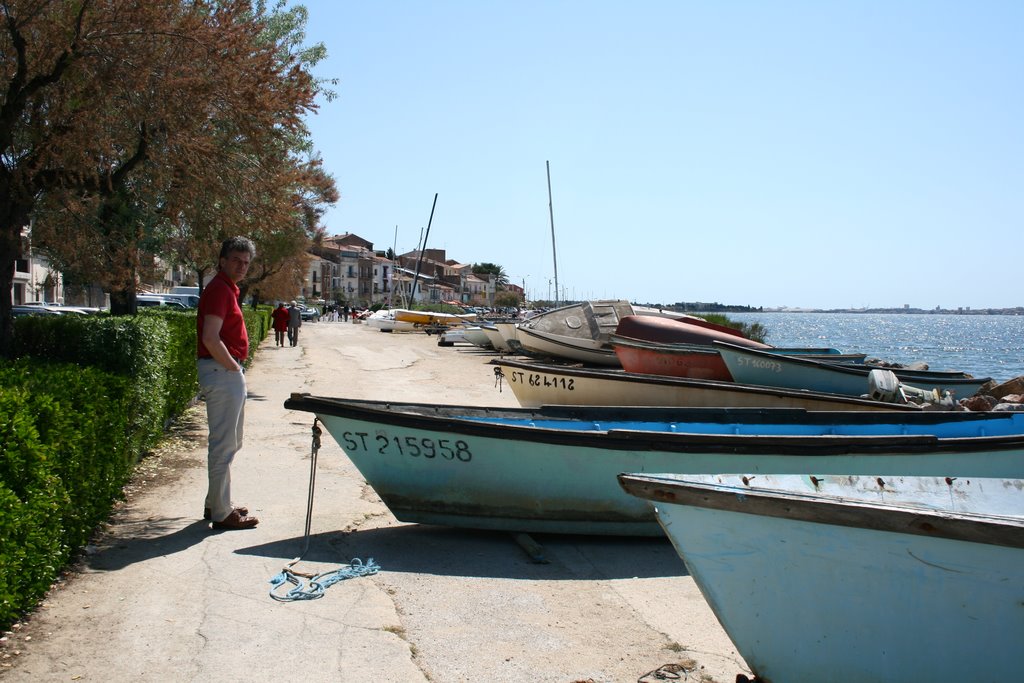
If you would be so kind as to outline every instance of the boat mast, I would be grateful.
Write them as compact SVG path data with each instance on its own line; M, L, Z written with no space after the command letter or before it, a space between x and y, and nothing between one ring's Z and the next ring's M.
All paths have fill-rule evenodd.
M425 249L436 205L438 194L435 194L428 223L422 242L415 272L410 296L413 303L415 303L415 293L423 259Z
M391 268L391 285L388 290L387 307L390 310L393 306L393 297L396 278L396 274L395 270L398 262L397 247L397 240L398 226L396 223L394 242L392 251ZM402 294L404 300L404 291Z
M547 176L547 180L549 199L549 212L551 229L552 245L552 253L554 265L555 305L557 308L559 299L559 290L557 270L557 257L555 243L555 236L553 214L553 206L551 189L550 168L550 162L546 160Z

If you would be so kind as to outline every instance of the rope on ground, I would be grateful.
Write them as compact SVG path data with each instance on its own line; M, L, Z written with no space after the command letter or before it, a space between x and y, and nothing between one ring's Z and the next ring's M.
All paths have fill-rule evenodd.
M358 558L354 558L349 565L318 574L309 574L297 571L293 567L305 554L309 547L312 511L315 483L317 457L321 444L322 431L318 424L318 417L313 417L310 471L303 549L299 557L288 563L281 572L269 580L272 586L268 594L277 601L291 601L317 599L323 596L326 589L335 583L345 579L376 574L380 568L370 557L365 564ZM279 591L280 587L289 585L293 587L282 595ZM302 579L309 579L308 584Z
M347 579L375 574L381 569L370 557L365 564L358 558L354 558L349 565L312 576L307 584L300 578L301 574L294 571L289 567L283 570L268 581L273 585L269 592L271 598L281 602L317 599L323 597L325 590L335 583ZM295 586L283 594L278 593L278 589L286 585Z

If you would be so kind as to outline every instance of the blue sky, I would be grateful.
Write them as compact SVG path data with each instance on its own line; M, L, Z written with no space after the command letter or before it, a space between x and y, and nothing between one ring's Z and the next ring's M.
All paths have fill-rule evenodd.
M650 303L699 301L771 307L1007 307L1024 305L1020 266L1024 241L1024 2L884 2L608 1L308 0L307 43L324 42L329 55L316 69L317 76L338 79L338 97L309 118L316 146L342 197L323 219L329 233L355 232L384 250L397 242L398 252L414 250L439 195L427 244L462 262L496 262L534 298L553 298L554 270L545 163L550 161L558 282L567 298L621 298Z

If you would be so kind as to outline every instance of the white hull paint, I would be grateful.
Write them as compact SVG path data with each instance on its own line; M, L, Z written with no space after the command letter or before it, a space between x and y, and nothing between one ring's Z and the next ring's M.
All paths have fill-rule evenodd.
M570 337L528 328L520 328L518 338L523 351L528 354L574 361L610 367L619 367L620 364L612 346L606 342L587 338Z
M383 309L372 314L365 319L364 323L368 329L376 329L385 332L408 332L416 330L416 325L410 322L400 321L395 319L393 311Z

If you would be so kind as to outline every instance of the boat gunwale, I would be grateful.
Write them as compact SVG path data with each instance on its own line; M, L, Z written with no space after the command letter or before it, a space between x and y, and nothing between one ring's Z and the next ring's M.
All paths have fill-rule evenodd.
M620 346L627 348L676 355L695 354L720 355L719 351L713 347L712 343L705 344L682 342L663 342L647 340L615 333L610 337L610 344L614 347ZM786 346L754 350L787 357L805 358L820 362L839 365L846 364L858 367L868 367L862 361L867 358L867 353L846 353L831 347L792 347ZM725 344L728 342L717 342Z
M745 393L779 397L805 398L845 404L855 403L863 405L867 408L877 408L881 406L896 412L922 412L919 406L908 404L888 403L852 396L809 390L799 390L763 385L745 384L727 381L632 372L607 368L588 368L518 361L505 358L493 358L488 363L497 366L506 366L533 372L546 372L550 374L561 374L592 379L619 382L637 381L646 384L652 384L700 389L709 388L726 391L741 391Z
M787 363L804 368L821 369L861 377L867 377L871 370L890 370L904 383L914 386L914 381L942 383L952 386L959 385L980 385L994 379L990 377L975 378L958 371L946 371L916 370L905 368L891 368L876 366L869 364L848 364L824 361L805 357L780 354L773 354L769 351L765 351L717 341L712 344L727 352L739 354L749 353L761 358L767 358L777 362Z
M837 495L802 493L754 486L742 488L727 484L716 484L637 473L618 474L619 485L630 495L650 501L737 513L764 516L789 520L971 542L1024 549L1024 518L990 515L915 507L888 501L874 502L845 498Z
M585 413L587 420L599 423L605 420L625 421L631 411L655 421L653 409L610 406L543 406L539 409L525 408L500 408L328 398L294 393L283 405L287 409L395 426L495 439L505 439L609 450L658 451L688 453L696 447L703 453L786 455L844 455L966 453L1024 448L1024 434L996 436L938 437L931 435L781 435L703 434L623 429L600 431L565 430L552 428L478 421L458 414L497 418L536 419L583 419L578 415ZM876 411L808 411L797 408L665 408L663 414L677 417L663 421L685 423L679 416L690 414L707 422L714 417L721 423L737 422L736 417L763 418L798 417L811 424L827 422L830 416L845 424L877 423L883 414ZM892 413L892 422L909 421L921 424L940 422L952 414L945 412ZM958 421L1011 419L1014 413L956 413Z
M673 354L720 355L718 351L707 344L701 344L681 342L654 342L617 334L613 334L609 342L613 347L620 346L629 348L655 351Z

